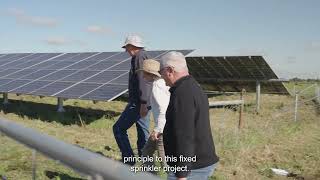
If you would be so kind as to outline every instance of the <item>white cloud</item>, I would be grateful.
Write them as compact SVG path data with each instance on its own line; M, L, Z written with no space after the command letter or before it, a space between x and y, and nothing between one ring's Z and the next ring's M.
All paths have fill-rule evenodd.
M69 42L63 37L50 37L46 39L45 38L45 42L50 45L58 45L58 46L67 44Z
M32 16L28 14L22 10L17 8L11 8L9 9L8 10L8 14L14 17L18 23L22 23L24 24L37 26L48 27L54 27L58 25L58 21L56 19L47 17L36 16Z
M243 48L239 48L241 49L236 49L235 51L236 55L241 55L239 56L245 55L243 56L248 56L253 55L251 56L258 55L266 56L269 54L267 53L266 52L266 51L262 49L257 49Z
M64 37L49 37L43 41L45 42L45 43L49 45L59 46L72 45L82 46L86 46L89 45L85 42L80 40L74 40L68 39Z
M91 25L87 27L86 30L86 31L90 33L101 34L112 34L113 32L110 28L102 27L104 26L95 25Z

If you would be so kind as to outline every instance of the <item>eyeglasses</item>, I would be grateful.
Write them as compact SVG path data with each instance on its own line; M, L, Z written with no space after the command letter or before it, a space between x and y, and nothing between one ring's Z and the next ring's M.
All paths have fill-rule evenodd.
M173 67L167 66L168 67L164 67L160 69L159 73L162 74L165 70L170 68L173 69Z

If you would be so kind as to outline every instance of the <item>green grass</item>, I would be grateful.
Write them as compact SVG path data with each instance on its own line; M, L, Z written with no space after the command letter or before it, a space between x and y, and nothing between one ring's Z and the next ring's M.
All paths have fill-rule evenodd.
M301 96L306 98L310 98L315 96L315 91L317 86L320 86L320 83L318 82L309 82L305 81L301 82L295 82L291 81L291 82L284 83L285 87L286 86L289 91L291 95L294 95L294 89L298 92L299 92L303 91L301 94L300 94ZM316 86L313 86L314 85ZM310 87L311 86L313 87ZM309 87L311 88L308 88ZM307 88L309 89L306 89Z
M227 179L288 179L273 174L270 170L271 167L285 169L307 179L320 179L320 132L320 119L319 112L313 102L300 104L298 121L294 123L293 108L294 98L289 96L273 95L261 95L261 110L259 114L255 114L255 94L244 94L246 104L244 114L244 128L239 131L237 128L239 112L235 108L215 109L210 109L210 119L217 152L220 158L219 164L212 179L222 180ZM9 106L0 105L0 117L5 118L47 134L69 143L78 145L95 152L101 152L107 157L117 160L121 157L119 150L113 136L112 127L126 105L125 101L101 102L94 104L90 101L68 100L64 103L66 112L62 114L56 112L56 98L42 98L30 96L20 96L10 95L10 102ZM18 180L31 179L32 170L31 161L32 151L24 146L0 134L0 174L10 179ZM37 154L37 179L63 179L67 180L84 179L80 175L68 168L40 154ZM136 130L134 126L128 132L132 146L136 152ZM239 99L239 95L213 97L209 100ZM160 172L160 178L166 178L165 172Z

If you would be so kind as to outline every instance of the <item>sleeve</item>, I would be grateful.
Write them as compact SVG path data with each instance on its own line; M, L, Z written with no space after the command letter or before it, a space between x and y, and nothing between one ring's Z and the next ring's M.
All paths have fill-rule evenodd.
M142 102L146 102L149 106L150 104L150 97L152 88L152 84L151 82L147 82L143 77L143 72L141 71L136 75L138 75L139 83L139 87L141 95L140 94L140 99ZM138 67L142 67L143 65L143 61L149 58L148 57L147 55L140 55L138 59Z
M180 160L180 156L185 157L193 157L195 154L195 146L194 142L195 136L195 115L196 111L194 99L191 95L186 93L181 93L177 95L174 101L174 107L175 111L173 117L173 124L174 132L173 138L175 138L176 146L176 150L175 155L177 158L177 166L183 167L187 167L188 171L180 171L176 172L175 176L181 178L187 176L189 171L191 167L192 162L184 162Z
M153 107L151 107L156 109L154 110L158 112L156 117L153 117L157 120L154 122L158 122L155 125L154 131L159 132L157 133L162 133L166 122L166 112L170 99L170 92L169 92L167 87L164 86L166 85L160 82L153 86L152 92L153 100Z

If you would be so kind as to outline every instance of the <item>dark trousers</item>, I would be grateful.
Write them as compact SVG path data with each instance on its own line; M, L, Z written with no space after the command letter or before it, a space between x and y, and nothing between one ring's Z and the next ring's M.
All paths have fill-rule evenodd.
M142 150L149 136L149 112L146 118L140 118L140 104L130 103L129 102L125 109L122 113L120 117L114 125L113 128L113 133L119 148L121 150L122 156L122 162L125 162L123 161L125 157L132 157L135 155L134 154L129 141L127 131L135 122L136 126L138 139L137 137L138 156L142 156ZM129 162L126 163L134 166L135 162L131 161Z

